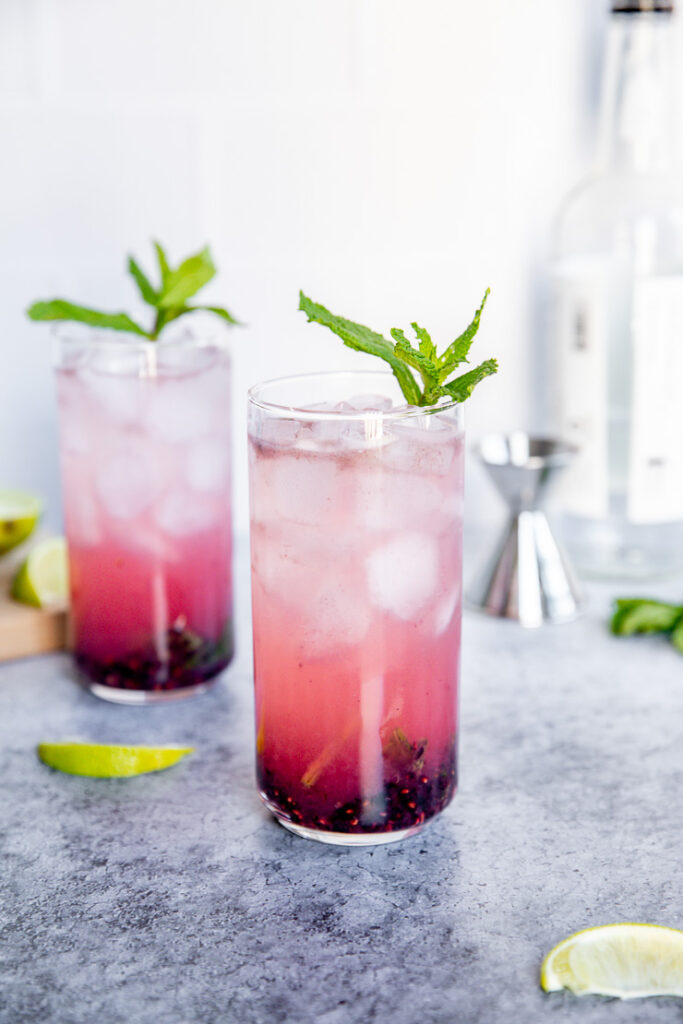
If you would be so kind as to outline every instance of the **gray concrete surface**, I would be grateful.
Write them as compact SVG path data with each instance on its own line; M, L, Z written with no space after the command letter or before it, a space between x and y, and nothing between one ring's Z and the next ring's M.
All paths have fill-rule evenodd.
M683 1000L614 1001L540 992L537 975L544 951L575 929L610 921L643 920L683 926L681 855L683 832L683 659L659 640L615 641L605 632L606 593L594 591L591 609L577 623L535 632L471 615L466 615L462 699L461 789L450 809L419 835L395 846L360 850L330 848L296 838L274 823L260 805L253 782L251 677L245 567L242 561L238 660L211 693L193 701L152 709L125 709L101 703L74 684L66 656L45 657L0 668L0 1019L1 1023L257 1024L367 1024L479 1024L557 1022L637 1024L683 1021ZM41 765L34 754L37 741L72 737L114 742L190 742L197 754L171 771L130 780L90 780L59 775Z

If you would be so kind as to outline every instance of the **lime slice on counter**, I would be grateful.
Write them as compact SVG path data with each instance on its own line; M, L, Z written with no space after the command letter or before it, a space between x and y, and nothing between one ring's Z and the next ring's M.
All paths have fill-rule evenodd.
M40 743L37 748L39 759L48 766L64 773L97 778L123 778L162 770L172 766L192 752L194 748L178 747L118 746L70 742L62 743Z
M548 992L567 988L576 995L595 994L625 999L655 996L683 996L683 931L658 925L633 923L623 923L591 928L575 933L553 948L544 959L541 970L541 987Z
M68 597L68 568L66 543L63 537L43 539L33 547L15 575L11 592L13 598L23 603L42 608L64 604Z
M42 503L37 497L23 492L8 490L0 490L0 554L7 552L29 537L35 528L42 512Z

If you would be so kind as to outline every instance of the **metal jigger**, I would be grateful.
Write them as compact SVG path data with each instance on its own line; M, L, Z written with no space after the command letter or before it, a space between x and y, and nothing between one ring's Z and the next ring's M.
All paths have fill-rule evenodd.
M492 615L518 620L524 627L537 627L546 622L568 621L578 614L581 598L566 559L557 545L544 512L540 509L550 485L571 460L576 451L569 445L555 440L532 437L520 431L506 435L489 435L480 442L477 452L495 485L509 507L510 517L500 546L490 566L468 595L468 604Z

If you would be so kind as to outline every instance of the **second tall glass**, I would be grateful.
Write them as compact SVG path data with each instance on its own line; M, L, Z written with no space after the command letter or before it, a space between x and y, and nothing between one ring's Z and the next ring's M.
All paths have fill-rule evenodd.
M58 340L57 372L64 513L69 555L73 644L76 661L90 689L104 699L127 703L146 703L199 692L230 661L232 654L232 617L230 463L231 406L229 357L222 345L188 339L156 343L134 340L110 340L88 333L83 336L64 335Z

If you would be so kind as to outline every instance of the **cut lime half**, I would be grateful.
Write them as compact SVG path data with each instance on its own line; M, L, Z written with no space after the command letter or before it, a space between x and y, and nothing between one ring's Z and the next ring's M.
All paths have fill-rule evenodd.
M42 608L63 605L68 599L68 570L66 542L62 537L43 539L33 547L15 575L11 592L13 598L23 603Z
M570 936L551 950L543 960L540 980L542 988L548 992L566 988L578 995L594 994L625 999L659 996L683 996L683 931L663 926L638 923L625 923L601 926L580 931Z
M0 555L8 552L30 536L37 524L42 511L42 502L33 495L18 491L8 490L0 490Z
M40 743L37 749L40 760L51 768L68 774L98 778L124 778L162 770L173 765L192 752L194 748L102 745L71 742L56 743Z

